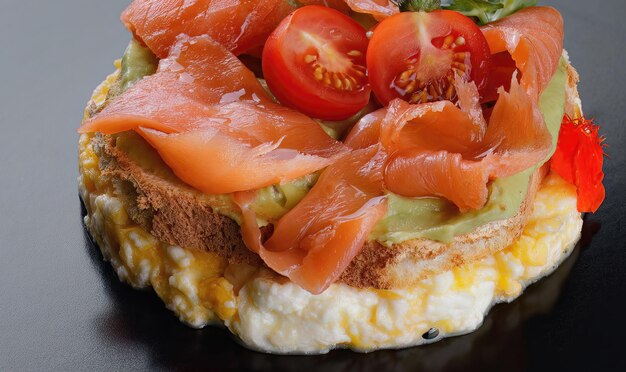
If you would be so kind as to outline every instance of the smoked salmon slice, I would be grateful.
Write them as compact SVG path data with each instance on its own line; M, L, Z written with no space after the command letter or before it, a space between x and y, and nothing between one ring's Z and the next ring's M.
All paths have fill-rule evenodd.
M298 0L298 3L304 6L311 5L319 5L329 7L340 11L344 13L348 14L351 9L348 5L345 0Z
M380 146L374 145L367 148L355 150L336 163L325 169L314 187L298 205L279 220L270 239L262 244L255 216L250 207L250 195L234 196L245 216L241 231L246 244L259 254L265 263L275 271L290 278L295 283L312 293L319 294L339 278L353 258L359 253L369 234L375 225L386 213L386 198L382 195L383 185L383 171L386 155Z
M191 36L209 35L212 39L222 44L229 50L237 55L247 52L262 46L269 35L282 20L296 8L285 0L134 0L123 13L121 18L126 27L156 55L160 58L165 58L169 53L171 47L176 44L177 35L185 34Z
M312 173L329 165L348 151L343 144L330 138L315 121L302 114L272 102L252 73L243 66L240 61L220 44L206 37L181 37L171 56L161 61L157 74L142 79L79 129L80 133L95 132L111 134L134 129L151 144L181 180L206 193L221 194L260 188L294 179Z
M393 1L387 0L298 0L297 2L302 5L321 5L339 10L345 13L349 13L351 11L358 13L369 14L373 16L377 19L385 18L399 12L398 5L394 4Z
M521 85L533 99L537 100L540 94L550 81L556 71L563 48L563 18L556 9L549 7L529 7L520 10L515 13L496 22L483 26L481 29L489 45L492 54L497 54L501 52L509 52L521 73Z
M487 126L481 115L477 90L473 83L457 82L456 88L459 96L459 107L447 101L418 105L412 105L400 100L393 100L387 108L362 119L347 137L345 142L349 146L364 146L379 141L389 155L384 172L385 187L390 191L408 197L436 196L445 198L456 204L461 211L481 208L487 201L489 180L512 175L532 166L545 159L550 150L551 138L538 107L513 77L510 92L502 90Z
M223 45L235 55L246 53L258 53L271 33L285 17L297 8L297 3L301 5L324 5L347 13L351 9L356 12L371 14L378 18L390 16L399 10L390 0L304 0L297 2L287 0L134 0L122 14L121 18L126 27L159 58L165 58L176 43L176 38L182 34L193 36L207 35Z
M360 13L370 14L378 19L388 17L399 12L398 5L389 0L344 0L353 11Z
M436 196L450 200L462 211L482 208L487 201L489 180L513 175L538 163L550 153L551 137L536 103L532 101L514 77L509 93L502 89L486 129L481 136L480 124L472 129L470 117L458 108L449 104L437 114L438 120L456 128L457 136L448 136L445 141L438 140L441 136L441 131L431 120L431 115L424 115L422 107L412 107L402 101L392 103L401 114L387 119L401 122L397 127L408 121L400 135L406 145L398 147L389 161L385 174L385 184L389 190L398 194L411 197ZM446 117L455 118L447 122ZM420 131L412 128L421 127ZM465 115L464 119L458 115Z

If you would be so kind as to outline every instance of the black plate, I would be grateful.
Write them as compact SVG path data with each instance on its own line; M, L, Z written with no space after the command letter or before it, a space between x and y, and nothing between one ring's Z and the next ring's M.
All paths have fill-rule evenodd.
M583 243L553 275L530 288L518 301L494 307L482 328L470 335L449 339L427 347L359 354L343 350L316 357L274 356L248 351L235 343L224 329L191 330L180 323L151 291L140 292L120 283L83 231L77 194L77 137L75 130L81 119L83 107L93 88L113 69L112 60L121 55L129 36L118 19L128 0L1 1L0 10L0 210L0 370L243 370L332 371L431 370L626 370L624 334L626 330L626 234L623 217L625 211L626 109L624 50L626 3L620 0L592 1L572 0L542 1L559 9L565 18L565 44L582 78L580 90L587 116L596 118L607 138L606 184L608 197L599 213L586 217Z

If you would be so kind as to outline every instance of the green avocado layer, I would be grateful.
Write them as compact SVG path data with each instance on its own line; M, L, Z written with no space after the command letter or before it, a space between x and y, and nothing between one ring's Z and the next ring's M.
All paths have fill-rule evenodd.
M127 48L122 58L122 62L120 82L120 87L122 92L127 90L133 84L144 77L155 73L158 66L158 58L147 48L134 39L132 39Z
M542 163L510 177L495 180L489 187L488 203L480 210L461 213L451 202L438 198L407 198L388 192L389 207L387 214L375 227L369 238L383 244L390 245L417 238L424 238L446 242L457 236L465 234L486 223L510 218L518 211L526 195L531 175ZM271 186L260 190L253 207L259 218L259 223L265 225L269 221L277 220L297 204L313 186L318 177L317 173L284 184ZM540 108L553 139L553 152L555 147L565 107L565 89L567 77L567 63L562 59L557 72L541 96L539 104ZM135 82L156 71L157 59L145 48L133 40L126 51L122 61L121 85L123 91ZM157 169L161 165L167 168L152 148L146 143L139 144L136 135L125 135L120 138L127 145L133 142L133 146L124 146L137 162L142 163L152 169ZM208 199L215 202L215 210L239 221L240 217L235 206L227 195L215 196L206 195ZM170 171L167 178L175 178Z

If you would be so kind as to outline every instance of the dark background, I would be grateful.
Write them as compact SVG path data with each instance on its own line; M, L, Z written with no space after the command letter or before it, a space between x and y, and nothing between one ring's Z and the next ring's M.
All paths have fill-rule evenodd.
M606 185L608 197L599 212L586 218L584 242L554 275L531 287L517 302L496 306L479 332L426 347L366 354L338 351L319 357L269 356L242 349L221 329L192 330L180 324L151 291L138 292L120 283L83 231L77 188L77 128L91 91L113 68L112 61L121 55L130 37L117 18L129 0L0 0L0 259L0 370L151 370L188 369L227 370L234 369L303 371L321 369L328 371L369 370L548 370L626 370L626 276L625 185L626 101L624 71L626 54L624 50L626 4L623 0L599 1L546 0L541 3L558 7L565 19L565 44L582 78L580 90L587 116L595 117L607 139Z

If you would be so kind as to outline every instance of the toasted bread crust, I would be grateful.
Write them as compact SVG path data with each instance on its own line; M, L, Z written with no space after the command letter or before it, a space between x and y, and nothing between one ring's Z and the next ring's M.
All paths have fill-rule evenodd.
M232 219L214 211L208 201L203 200L201 192L178 183L174 183L151 172L138 165L123 151L117 148L114 137L98 135L93 140L94 147L99 156L103 176L110 177L116 189L116 194L124 201L130 218L152 234L155 238L173 245L213 252L227 259L229 263L244 263L256 266L262 265L260 258L246 248L241 238L239 225Z
M131 219L140 225L158 239L166 243L216 253L231 263L243 263L258 267L265 265L258 256L247 249L241 238L239 226L234 220L216 211L200 192L179 182L174 182L159 176L135 163L123 150L118 149L113 136L96 135L92 141L99 156L103 176L111 178L118 195L125 203ZM483 258L507 247L519 237L532 211L532 203L543 178L549 169L547 165L533 173L527 195L518 213L509 219L488 223L467 234L456 237L450 244L426 239L414 239L387 247L375 241L368 241L342 275L339 281L357 288L371 287L382 289L395 289L409 287L425 277ZM578 78L576 71L569 65L566 111L570 116L576 116L580 108L576 85ZM271 232L271 228L264 228L264 235Z

